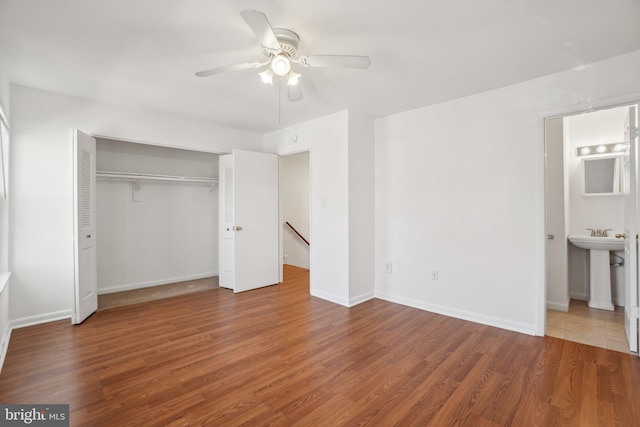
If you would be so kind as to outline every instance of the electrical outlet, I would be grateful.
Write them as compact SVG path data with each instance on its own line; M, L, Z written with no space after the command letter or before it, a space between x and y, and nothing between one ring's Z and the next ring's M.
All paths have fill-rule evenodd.
M437 270L433 270L431 274L431 279L434 280L438 280L438 272Z
M391 273L392 271L392 264L390 261L388 264L387 262L386 269L387 273Z

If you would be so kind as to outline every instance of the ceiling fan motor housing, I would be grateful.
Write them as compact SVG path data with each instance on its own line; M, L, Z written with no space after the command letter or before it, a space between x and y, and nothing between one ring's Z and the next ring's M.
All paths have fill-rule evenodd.
M277 55L278 53L282 53L286 55L290 58L296 58L298 54L298 48L300 40L299 36L294 32L290 30L281 28L274 28L273 31L280 45L280 51L278 52L263 46L263 51L266 56Z

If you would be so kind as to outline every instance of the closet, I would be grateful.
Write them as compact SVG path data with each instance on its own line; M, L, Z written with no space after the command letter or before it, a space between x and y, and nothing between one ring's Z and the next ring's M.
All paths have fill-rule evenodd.
M110 139L97 138L96 169L96 204L98 293L102 294L214 276L218 276L218 155L214 154Z

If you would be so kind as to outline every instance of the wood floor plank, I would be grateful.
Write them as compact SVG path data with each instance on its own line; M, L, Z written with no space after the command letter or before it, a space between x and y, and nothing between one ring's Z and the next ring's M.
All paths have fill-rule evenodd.
M238 294L220 288L166 299L101 310L76 327L62 321L13 330L0 382L0 403L69 403L72 426L202 425L207 426L272 425L321 426L361 425L486 426L640 426L640 362L636 356L548 337L534 337L451 318L376 299L348 308L309 296L309 271L287 266L283 284Z

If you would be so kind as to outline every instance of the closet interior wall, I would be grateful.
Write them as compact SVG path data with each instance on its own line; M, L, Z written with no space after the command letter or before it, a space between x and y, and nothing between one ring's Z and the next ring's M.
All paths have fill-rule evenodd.
M217 154L98 138L97 143L96 167L98 174L96 189L98 290L101 294L215 276L218 276L218 185L176 181L154 181L118 179L105 179L100 172L114 172L124 174L140 174L218 179L218 158Z

